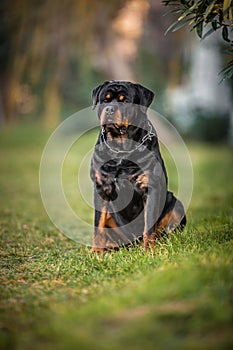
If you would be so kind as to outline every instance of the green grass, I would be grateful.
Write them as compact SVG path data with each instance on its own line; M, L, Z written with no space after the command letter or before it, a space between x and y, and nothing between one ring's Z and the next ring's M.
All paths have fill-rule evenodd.
M195 179L193 196L188 215L188 225L183 233L178 233L158 242L156 254L144 253L141 246L101 256L90 256L88 247L77 244L59 233L47 217L41 202L38 183L40 158L48 135L45 131L26 127L2 130L0 137L0 224L1 246L0 254L1 266L0 297L0 349L44 349L228 349L232 348L233 343L232 326L232 192L232 150L222 146L188 144L193 163ZM92 216L92 211L83 205L82 215L90 222ZM84 144L94 143L95 136L91 134ZM72 174L72 170L64 175L66 181ZM72 197L73 207L78 206ZM74 159L70 163L72 168Z

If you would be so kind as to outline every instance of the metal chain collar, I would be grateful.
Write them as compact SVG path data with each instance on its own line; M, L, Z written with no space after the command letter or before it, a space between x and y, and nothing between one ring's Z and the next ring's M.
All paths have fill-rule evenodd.
M149 131L148 132L142 139L141 143L131 150L129 151L123 151L115 149L112 148L108 143L104 136L105 131L103 127L100 134L103 136L103 140L105 144L109 149L110 150L115 153L119 154L120 153L125 153L129 154L132 153L137 150L149 139L151 141L154 136L156 136L156 134L152 131L152 127L151 124L148 123L149 127Z

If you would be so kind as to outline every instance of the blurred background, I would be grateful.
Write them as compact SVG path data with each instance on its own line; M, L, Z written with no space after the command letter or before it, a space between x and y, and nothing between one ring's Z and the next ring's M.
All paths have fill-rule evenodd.
M49 129L53 129L64 119L81 109L91 105L91 90L105 80L115 79L136 81L152 89L156 95L152 108L164 115L176 126L183 136L200 140L233 143L232 80L225 81L220 84L221 77L219 74L227 59L223 42L217 33L200 42L195 33L183 28L174 33L165 34L168 27L178 16L166 15L168 8L164 6L160 0L100 0L96 1L90 0L43 1L33 0L1 0L0 7L1 14L0 29L0 124L1 128L10 124L39 123Z

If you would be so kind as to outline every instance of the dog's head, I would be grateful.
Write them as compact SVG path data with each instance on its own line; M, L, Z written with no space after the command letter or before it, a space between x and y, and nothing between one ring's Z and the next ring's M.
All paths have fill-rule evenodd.
M153 92L139 84L123 81L107 81L93 89L92 93L93 103L93 109L98 105L98 115L102 127L114 137L125 135L128 133L130 126L140 126L142 121L146 119L146 113L147 109L152 102L154 96Z

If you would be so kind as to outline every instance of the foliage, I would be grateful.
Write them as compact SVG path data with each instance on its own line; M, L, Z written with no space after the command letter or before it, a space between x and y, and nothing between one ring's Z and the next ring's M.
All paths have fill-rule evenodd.
M232 32L233 20L233 9L232 0L205 0L207 1L199 0L163 0L164 5L174 6L174 9L169 12L179 14L179 18L168 27L167 32L170 31L174 32L187 25L193 30L195 30L199 38L203 39L221 28L223 41L230 45L229 53L233 54L233 40L230 39L230 33ZM231 60L223 70L221 73L223 74L223 79L230 79L233 75L233 60ZM206 26L210 27L207 31L203 30Z
M232 287L232 187L228 177L232 173L231 150L221 146L189 145L193 162L195 177L195 184L191 207L188 213L188 225L185 232L176 234L158 242L156 254L144 253L140 246L101 256L90 256L88 248L82 247L69 240L56 230L47 217L41 203L38 185L38 172L40 157L48 136L39 128L29 128L21 125L21 128L5 130L0 136L1 171L0 176L0 220L1 292L0 311L1 315L0 340L0 349L37 349L117 349L121 348L134 349L229 349L232 343L231 315Z

